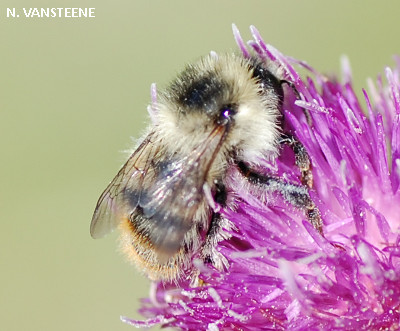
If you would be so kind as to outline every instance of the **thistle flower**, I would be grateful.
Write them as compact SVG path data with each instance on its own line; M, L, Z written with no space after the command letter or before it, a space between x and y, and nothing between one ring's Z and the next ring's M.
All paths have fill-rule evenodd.
M283 109L287 127L305 145L312 162L315 188L309 193L322 214L325 238L321 236L305 218L303 213L290 206L277 196L266 204L259 201L241 185L234 171L230 174L230 184L241 201L235 211L225 209L221 211L223 217L231 221L235 227L228 230L230 239L219 242L217 250L230 261L228 270L221 272L193 261L199 269L202 286L191 288L187 282L175 284L153 283L150 298L144 300L140 312L149 319L142 321L121 318L126 322L137 327L159 325L186 330L265 330L272 329L309 330L321 329L342 330L398 330L400 326L400 93L399 85L400 58L394 70L387 68L385 72L386 80L379 76L376 83L369 82L369 93L363 90L364 100L359 100L353 90L349 65L343 60L344 83L325 77L304 63L283 55L271 46L266 45L255 28L251 27L253 39L246 45L234 26L235 38L244 56L249 57L249 48L261 58L281 65L288 80L294 83L301 98L286 98ZM299 175L292 156L283 149L278 160L264 162L261 166L293 182L299 182ZM293 66L303 66L313 78L301 79ZM311 112L312 126L308 125L302 115L302 108Z

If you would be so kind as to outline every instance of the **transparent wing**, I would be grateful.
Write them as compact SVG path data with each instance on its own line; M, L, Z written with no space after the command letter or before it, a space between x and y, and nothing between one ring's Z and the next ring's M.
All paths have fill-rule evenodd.
M101 195L97 203L92 219L90 227L90 233L93 238L100 238L114 229L120 222L122 217L130 214L135 207L128 203L125 192L130 189L142 187L146 174L149 170L151 164L151 160L155 159L160 151L158 147L153 144L152 139L155 133L151 131L123 166Z
M193 219L203 199L203 186L215 157L221 146L225 136L226 128L217 126L188 156L178 158L179 152L169 156L164 152L164 148L161 142L153 143L152 138L157 141L155 132L150 133L128 160L100 197L94 213L91 225L91 234L95 239L102 236L113 229L124 218L128 218L132 222L132 226L138 234L150 241L151 245L157 253L160 261L165 261L171 256L178 251L186 234L193 225Z
M160 260L165 260L172 255L180 248L185 235L192 226L194 217L198 209L204 198L203 186L215 157L221 146L225 136L226 127L216 127L205 140L200 143L189 155L181 159L169 163L160 174L156 181L156 185L151 186L146 195L141 198L139 203L141 211L147 222L138 226L139 231L143 231L147 238L149 238L153 246L158 252Z

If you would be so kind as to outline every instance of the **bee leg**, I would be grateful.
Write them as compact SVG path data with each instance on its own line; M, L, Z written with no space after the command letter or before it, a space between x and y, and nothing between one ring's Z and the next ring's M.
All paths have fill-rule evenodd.
M306 186L289 183L284 181L280 178L261 174L252 170L242 161L238 162L238 167L243 176L252 184L259 186L269 192L277 192L283 197L285 201L297 208L304 211L309 221L319 233L323 236L322 219L318 208L310 197Z
M211 264L219 270L223 270L223 268L228 266L228 262L224 256L219 252L216 249L218 242L228 238L228 236L224 233L223 229L229 227L226 220L223 218L219 212L219 208L213 210L210 223L202 249L201 254L203 261ZM221 181L215 181L216 189L214 196L214 200L219 206L224 207L226 204L227 197L227 193L225 187Z
M296 88L294 83L286 80L281 80L280 82L281 86L284 84L288 85L292 90L296 97L296 99L301 100L300 95L300 94ZM312 119L309 111L303 108L302 109L304 114L307 122L310 127L312 124Z
M289 145L289 146L293 151L295 155L295 163L299 168L301 172L301 182L308 187L312 189L313 183L313 177L311 169L311 164L309 156L305 148L302 143L297 140L293 135L285 133L281 136L280 143ZM280 80L281 87L284 84L288 85L291 88L297 99L300 99L300 94L296 88L294 83L286 80ZM309 111L303 108L302 109L304 114L307 122L310 127L312 124L312 119Z
M228 234L224 233L224 229L229 229L231 225L228 220L223 218L220 213L221 207L226 206L227 194L225 187L219 179L214 182L216 188L214 193L212 193L211 188L207 183L203 186L204 193L206 197L206 200L212 211L210 222L205 236L204 242L200 250L200 258L203 264L212 264L218 270L228 269L229 264L226 258L216 249L218 242L229 238ZM195 269L191 271L190 280L191 278L190 287L198 287L206 284L199 278L200 273L200 269ZM199 223L198 228L199 235L204 231L203 226Z
M313 180L312 167L309 156L303 144L299 141L291 134L283 134L280 139L280 144L286 144L293 150L295 157L295 162L296 166L300 169L301 175L301 180L302 184L307 186L309 188L313 188Z

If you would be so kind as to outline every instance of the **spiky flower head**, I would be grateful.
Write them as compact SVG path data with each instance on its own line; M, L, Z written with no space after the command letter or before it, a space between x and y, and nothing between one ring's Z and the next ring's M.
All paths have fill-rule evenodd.
M302 142L309 154L313 167L314 187L310 194L322 215L325 237L321 236L305 218L304 214L277 197L267 203L262 203L240 184L235 175L231 173L230 184L240 202L234 212L226 207L220 213L235 225L229 231L230 239L219 242L217 250L230 261L228 270L221 272L193 261L200 271L201 286L192 287L186 281L176 284L153 283L150 297L143 300L142 313L148 320L139 321L123 318L125 322L140 327L159 325L186 330L321 330L396 330L400 328L400 119L399 58L395 69L385 69L385 75L368 84L368 93L363 89L363 98L359 99L353 90L350 71L347 61L343 62L344 83L326 77L304 63L283 55L270 45L265 44L255 27L250 27L254 39L245 44L234 26L234 35L244 57L254 53L262 59L275 62L283 69L287 80L293 82L301 97L285 100L283 110L287 128ZM279 159L262 163L266 172L271 172L299 184L299 175L292 158L283 150ZM294 67L305 67L310 77L302 79ZM309 126L302 115L302 108L310 112L313 126Z

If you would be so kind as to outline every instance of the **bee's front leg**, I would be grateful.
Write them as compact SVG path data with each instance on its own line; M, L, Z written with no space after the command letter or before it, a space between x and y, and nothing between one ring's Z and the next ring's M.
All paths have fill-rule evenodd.
M293 151L295 156L295 162L296 166L300 169L301 175L301 180L302 184L307 186L309 188L313 188L313 180L312 167L309 156L303 144L299 141L291 134L282 134L281 139L280 137L279 143L288 145Z

